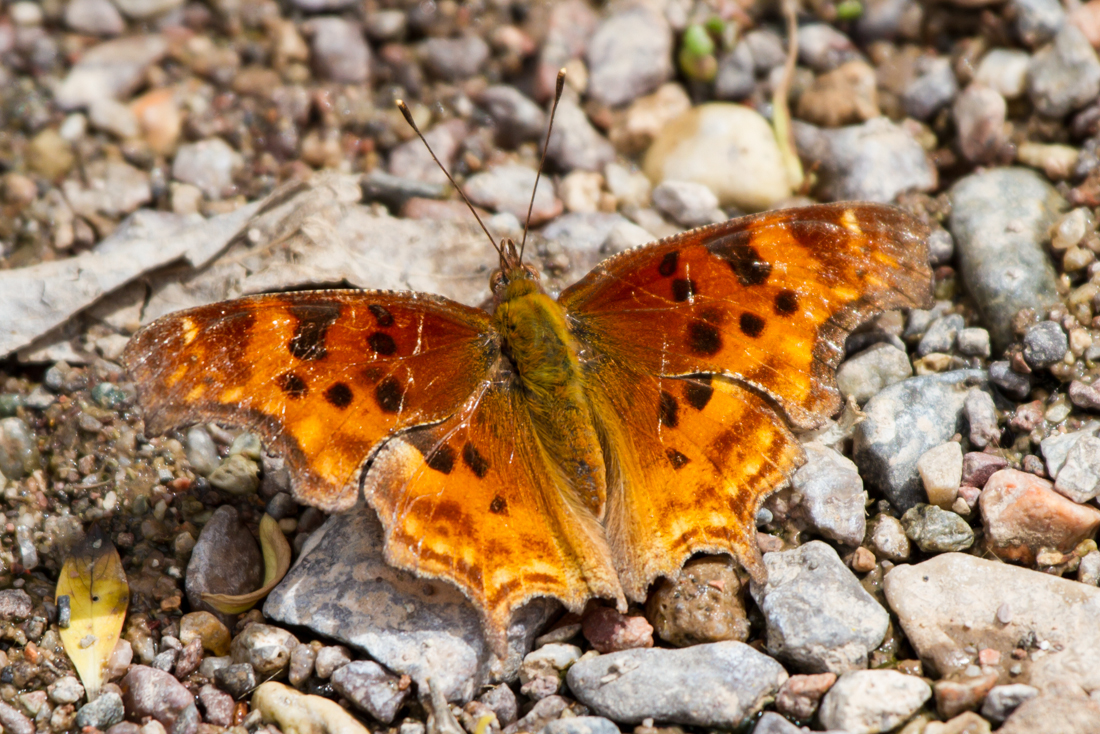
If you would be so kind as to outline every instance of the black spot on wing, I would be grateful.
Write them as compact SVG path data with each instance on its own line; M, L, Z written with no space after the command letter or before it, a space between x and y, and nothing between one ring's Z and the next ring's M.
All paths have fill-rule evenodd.
M394 319L390 311L380 304L371 304L368 308L374 317L376 322L379 327L388 327L394 325Z
M404 392L401 384L394 376L390 375L379 381L375 389L375 399L377 404L382 411L388 413L397 413L401 408L403 402Z
M686 278L676 279L672 281L672 290L674 300L678 302L684 302L694 297L698 293L696 284L692 279Z
M507 511L507 503L505 499L499 495L496 495L491 502L489 509L490 512L494 514L505 514Z
M689 323L687 338L688 347L694 354L712 356L722 349L721 335L716 327L703 321L694 321Z
M464 464L479 478L484 478L489 470L489 462L477 449L472 443L468 442L463 446L462 455Z
M665 254L658 267L659 274L664 277L670 277L676 273L678 265L678 251L672 251Z
M695 409L700 411L704 409L711 399L713 395L714 390L711 384L711 377L707 375L686 379L684 386L684 396L688 403Z
M373 332L368 339L368 343L372 351L377 354L385 356L393 355L396 350L396 345L392 337L388 334L384 332Z
M676 427L678 423L678 403L675 397L662 389L659 399L659 415L661 424L670 427Z
M305 361L319 361L327 358L326 336L329 329L339 317L341 312L340 306L335 303L316 303L312 304L301 304L290 306L288 310L297 321L293 335L288 345L288 349L295 358Z
M443 474L450 474L454 467L455 457L455 452L448 444L439 444L425 455L426 464L432 469Z
M793 314L798 311L799 305L798 297L796 293L788 289L783 289L775 296L774 305L775 314L783 316L788 316Z
M767 281L772 269L772 265L761 257L755 248L745 242L726 239L711 244L707 246L711 253L726 261L742 286L754 286L761 285Z
M667 448L665 453L670 463L675 470L679 470L691 461L687 456L673 448Z
M293 399L299 399L305 397L308 392L308 385L301 377L292 372L282 374L278 379L278 386L287 396Z
M353 393L346 383L338 382L329 387L324 394L325 400L335 407L342 409L351 404L353 397Z
M765 320L754 314L747 312L741 314L739 321L740 330L747 336L754 338L759 337L765 327Z

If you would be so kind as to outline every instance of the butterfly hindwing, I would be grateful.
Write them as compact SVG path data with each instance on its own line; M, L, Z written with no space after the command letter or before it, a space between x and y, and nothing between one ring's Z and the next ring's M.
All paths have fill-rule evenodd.
M357 496L359 467L381 440L394 431L446 418L466 401L500 354L487 314L434 296L364 291L325 291L264 295L190 309L163 317L141 330L128 345L123 359L138 387L149 433L160 433L179 425L218 421L255 430L288 462L299 498L328 511L350 508Z

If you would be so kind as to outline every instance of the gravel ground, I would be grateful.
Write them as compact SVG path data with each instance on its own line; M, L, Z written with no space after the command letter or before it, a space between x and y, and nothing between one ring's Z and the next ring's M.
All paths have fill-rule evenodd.
M1100 235L1100 1L809 1L799 13L799 53L789 94L795 144L811 181L792 191L769 123L787 52L785 24L774 3L741 0L562 3L351 0L47 0L0 3L0 428L0 733L108 731L112 734L323 732L648 734L720 728L767 734L812 730L922 733L1100 732L1100 554L1094 541L1100 522ZM499 235L521 231L557 69L569 72L532 218L537 262L558 288L610 253L728 216L801 202L861 199L898 203L930 224L937 301L931 310L884 314L851 336L837 380L850 405L826 429L804 438L809 461L756 518L770 582L752 586L727 559L698 558L625 615L597 606L580 618L537 602L518 613L506 657L490 655L472 607L450 587L415 580L383 564L377 520L367 511L329 518L294 501L286 469L249 434L213 424L148 438L118 356L139 324L175 308L263 290L329 283L435 291L474 305L485 300L488 245L392 103L403 97L434 148ZM102 694L89 703L60 644L53 587L69 550L96 520L120 551L132 594L125 628ZM252 591L262 580L257 524L265 511L277 519L299 562L264 605L237 618L210 613L200 593ZM323 169L308 185L279 187Z

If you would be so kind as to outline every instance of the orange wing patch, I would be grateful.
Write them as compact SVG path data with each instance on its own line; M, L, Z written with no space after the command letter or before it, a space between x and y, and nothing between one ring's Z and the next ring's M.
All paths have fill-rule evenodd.
M843 354L844 339L854 327L874 313L891 308L930 306L931 279L923 226L899 209L885 205L844 203L765 213L695 230L610 258L559 297L570 313L578 339L654 375L726 374L771 396L797 426L811 427L841 406L833 372Z
M136 381L150 433L161 433L175 426L214 420L244 426L262 435L288 461L300 499L329 511L350 508L358 494L358 469L382 438L397 430L443 419L457 411L500 354L486 313L429 296L387 293L327 291L261 296L196 308L161 318L135 334L122 359Z
M507 378L498 376L481 384L461 411L439 424L416 428L389 441L378 453L364 479L364 493L385 527L387 562L423 576L446 579L455 583L483 611L494 650L506 647L506 632L512 611L535 596L553 596L578 613L589 598L600 597L625 603L599 520L582 506L569 503L558 468L542 449L522 395Z

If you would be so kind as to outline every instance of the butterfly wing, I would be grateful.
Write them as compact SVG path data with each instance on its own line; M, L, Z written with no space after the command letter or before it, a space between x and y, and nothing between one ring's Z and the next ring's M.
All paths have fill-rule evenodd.
M556 464L542 450L525 399L502 367L486 378L463 408L444 422L407 431L386 443L376 457L364 481L364 494L387 530L386 561L420 575L453 580L483 612L495 651L504 650L509 617L522 603L536 596L553 596L578 613L592 596L625 602L600 523L590 510L569 501Z
M315 291L257 296L187 310L165 316L136 333L122 358L135 381L150 433L161 433L177 426L214 420L245 427L258 433L287 460L299 499L328 511L347 509L357 500L359 467L383 438L400 429L441 420L453 414L466 402L499 357L499 346L486 313L431 295L367 291Z
M754 541L754 514L765 494L803 461L801 451L784 422L810 428L841 407L834 374L849 330L875 312L891 308L928 306L931 280L923 226L899 209L885 205L843 203L764 213L694 230L609 259L561 295L574 335L585 347L589 394L604 422L616 490L609 498L608 535L627 595L639 600L656 576L673 574L691 553L720 550L733 553L757 577L762 571Z

